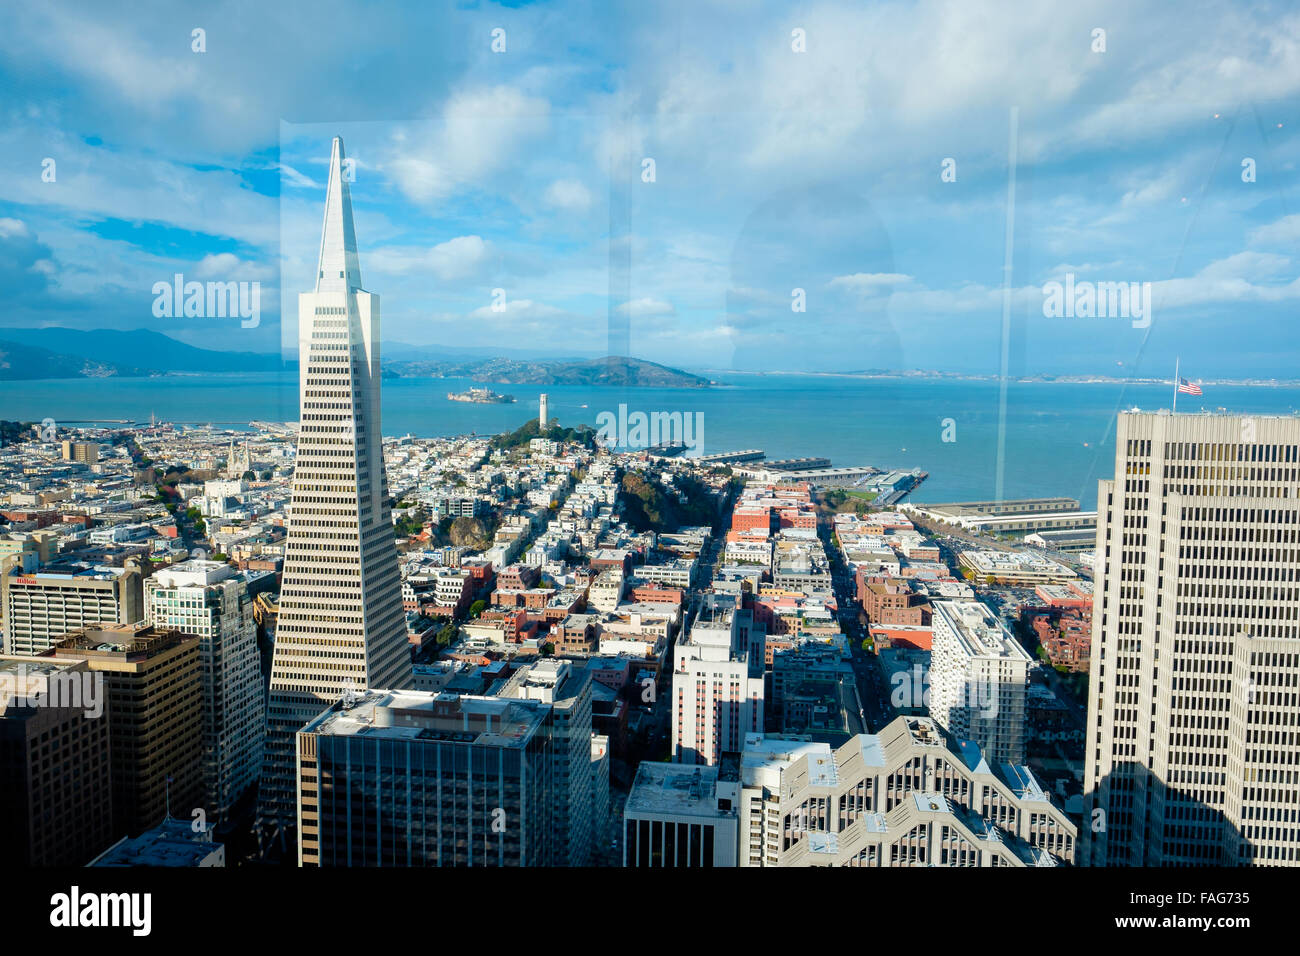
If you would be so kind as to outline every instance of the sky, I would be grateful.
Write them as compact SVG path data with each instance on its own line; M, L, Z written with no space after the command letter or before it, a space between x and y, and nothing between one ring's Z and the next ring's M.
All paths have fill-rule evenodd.
M627 354L688 369L827 372L921 368L980 374L1171 375L1176 358L1189 378L1298 377L1300 12L1290 3L751 3L346 3L314 0L278 3L138 4L128 21L111 4L55 2L11 6L0 39L0 276L7 308L0 326L153 329L206 348L273 352L296 344L296 294L313 288L331 136L340 135L355 166L351 188L364 286L381 297L384 342L569 356ZM155 283L184 280L260 283L260 319L156 316ZM1066 280L1076 295L1101 283L1150 284L1145 316L1049 314L1047 289Z

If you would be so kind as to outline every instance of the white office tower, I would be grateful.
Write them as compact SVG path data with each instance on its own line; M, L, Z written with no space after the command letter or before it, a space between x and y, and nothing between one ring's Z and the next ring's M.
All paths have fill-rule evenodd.
M739 858L740 866L1049 867L1076 860L1077 828L1043 789L1028 766L990 763L977 745L946 735L930 717L897 717L875 735L859 734L837 748L796 735L749 735L740 765ZM639 780L627 802L628 810L635 809Z
M343 143L335 137L331 156L316 289L299 297L300 423L269 695L267 749L261 796L263 823L291 827L297 819L294 734L351 689L409 687L412 673L382 448L380 413L380 320L378 295L362 290L349 191L342 177Z
M946 730L958 738L975 742L995 764L1010 763L1019 765L1025 763L1028 670L1032 659L987 606L975 600L933 602L929 714Z
M161 628L174 628L200 639L200 664L202 683L203 772L209 822L217 825L229 817L231 810L257 782L262 764L265 721L265 702L256 629L246 579L232 566L216 561L190 560L156 572L143 582L147 621Z
M1115 478L1099 482L1098 573L1094 602L1083 826L1084 862L1094 865L1167 866L1297 865L1300 860L1300 684L1300 499L1300 418L1134 412L1117 418Z
M689 632L680 637L676 646L672 682L672 760L678 763L715 765L724 753L740 753L747 734L763 732L764 685L762 656L751 653L747 630L741 626L744 613L733 608L711 604L704 606Z
M548 399L547 393L541 393L539 400L539 429L543 430L547 427L549 422Z
M551 748L551 770L550 785L554 790L547 826L554 841L557 863L572 866L590 866L597 847L595 840L605 834L595 832L593 816L593 788L597 781L592 772L592 678L588 668L575 669L573 662L564 660L543 660L516 671L499 692L500 697L537 701L550 706L551 712L545 726Z

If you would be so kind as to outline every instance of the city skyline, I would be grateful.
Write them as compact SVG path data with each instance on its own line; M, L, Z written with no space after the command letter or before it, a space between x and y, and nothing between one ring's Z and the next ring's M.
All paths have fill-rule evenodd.
M11 899L18 929L88 927L138 936L278 939L322 922L364 932L410 909L409 869L447 868L454 892L515 886L511 868L598 879L597 905L669 885L654 870L889 868L880 898L911 940L946 868L967 870L958 892L1015 901L981 909L979 927L1044 940L1150 927L1222 932L1286 922L1284 868L1300 867L1300 380L1299 277L1300 12L1281 1L1069 6L954 1L460 0L171 8L156 0L127 18L80 0L14 9L0 51L0 252L10 308L0 326L0 836L25 885ZM231 867L224 890L186 871Z

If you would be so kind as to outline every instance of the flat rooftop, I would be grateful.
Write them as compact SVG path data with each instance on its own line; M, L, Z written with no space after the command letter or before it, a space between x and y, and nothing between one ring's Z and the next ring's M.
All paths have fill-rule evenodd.
M683 816L695 816L721 819L736 816L736 809L719 810L717 792L719 769L713 766L697 766L668 763L642 762L638 768L636 777L626 802L625 812L656 813Z
M222 845L193 832L189 820L169 819L135 838L120 841L91 863L95 867L186 867L199 866L210 854L223 849Z
M464 744L515 748L525 746L542 724L551 708L549 704L534 700L403 690L372 690L335 704L308 724L303 731L326 736L362 736L392 739L456 742Z
M956 638L963 652L969 657L986 658L991 657L1030 661L1029 655L986 605L976 600L958 601L937 601L932 604L933 615L932 624L943 621ZM936 637L939 629L936 625Z

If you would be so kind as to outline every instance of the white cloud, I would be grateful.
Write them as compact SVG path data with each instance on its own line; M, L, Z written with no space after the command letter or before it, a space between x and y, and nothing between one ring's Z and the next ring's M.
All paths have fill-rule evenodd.
M324 189L323 184L319 184L294 168L286 164L279 164L277 168L281 171L283 180L292 186L298 187Z
M377 164L408 197L422 204L442 199L456 189L482 183L498 170L517 165L526 143L545 132L549 121L550 105L545 99L529 96L513 86L500 85L462 90L452 95L444 105L441 124L405 125L394 132L387 147L387 158Z
M564 310L528 299L511 299L507 297L504 309L498 310L489 305L475 309L469 313L468 318L494 321L504 318L530 320L554 318L568 314Z
M204 280L212 279L227 281L235 280L256 281L271 280L274 276L274 270L265 264L245 261L230 252L205 255L194 267L194 277Z
M1249 239L1252 244L1267 244L1288 243L1300 240L1300 213L1286 216L1272 223L1256 228L1250 235Z
M835 277L828 283L831 288L844 288L857 293L866 294L891 291L894 286L912 282L913 276L897 273L856 273L854 274Z
M625 302L616 307L616 312L620 314L635 317L667 316L676 314L676 310L672 303L664 300L647 297L643 297Z
M579 181L570 179L553 181L543 194L543 200L547 205L557 208L570 211L583 211L591 206L593 199L591 192Z
M449 282L467 279L482 274L485 265L492 261L494 250L492 244L478 235L458 236L426 249L394 246L382 246L367 255L363 264L377 272L388 276L419 275L431 271L438 279Z

